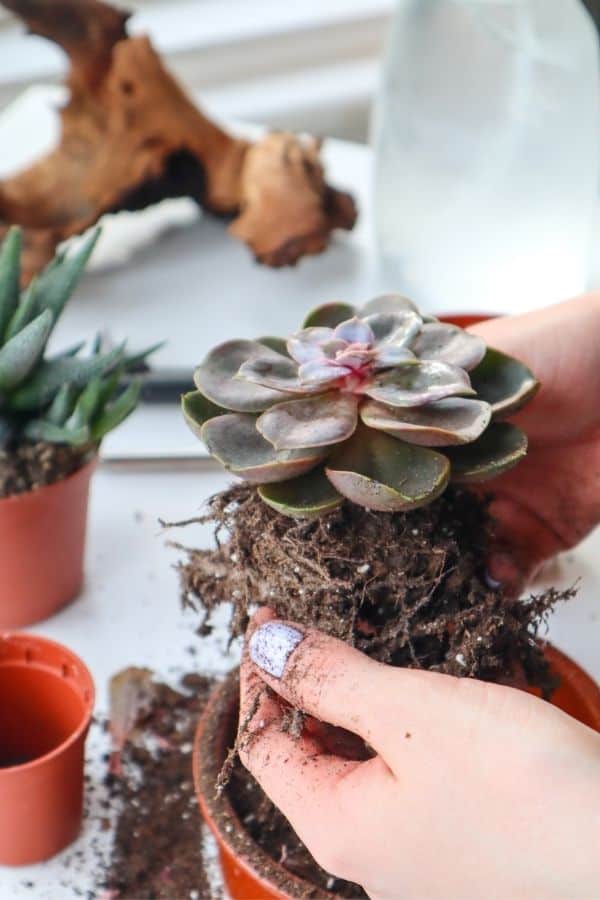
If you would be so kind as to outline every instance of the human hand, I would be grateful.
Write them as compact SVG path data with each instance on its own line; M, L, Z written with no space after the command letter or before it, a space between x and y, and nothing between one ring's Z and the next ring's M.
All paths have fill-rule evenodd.
M516 468L482 487L483 491L495 495L489 511L497 523L496 543L488 564L489 574L511 591L518 591L544 560L577 544L600 520L600 293L591 293L542 310L515 317L498 318L473 326L470 330L481 335L489 345L518 358L531 368L541 384L538 394L521 412L511 419L527 433L529 440L528 454Z
M242 722L257 703L239 756L274 803L279 807L320 865L334 875L360 884L376 900L481 900L485 898L539 900L597 898L600 880L600 736L551 705L517 689L429 672L389 667L371 660L346 644L317 631L273 620L271 611L262 608L253 619L242 665ZM282 708L279 697L320 720L358 733L377 753L370 761L356 762L326 752L317 738L304 733L298 740L281 730ZM264 692L266 683L278 696Z

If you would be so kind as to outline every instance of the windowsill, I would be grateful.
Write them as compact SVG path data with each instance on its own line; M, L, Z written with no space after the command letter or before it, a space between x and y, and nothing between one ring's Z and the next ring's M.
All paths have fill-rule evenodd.
M302 130L354 140L365 140L369 109L377 78L378 61L394 0L306 0L301 4L274 3L270 0L254 0L250 17L248 0L157 0L132 16L131 33L148 33L156 48L167 57L170 70L211 115L220 118L259 121L270 127ZM32 83L55 83L62 78L66 64L64 55L49 41L26 35L19 24L0 27L0 110Z
M185 61L191 55L195 61L195 70L205 83L220 83L264 71L310 67L316 60L334 62L339 59L370 56L379 49L393 5L393 0L307 0L301 4L275 3L270 0L255 0L250 7L246 0L177 0L173 2L163 0L134 13L129 27L132 34L148 33L160 53ZM64 55L53 45L44 39L25 35L20 23L0 26L0 86L22 86L38 80L55 80L61 77L65 67Z

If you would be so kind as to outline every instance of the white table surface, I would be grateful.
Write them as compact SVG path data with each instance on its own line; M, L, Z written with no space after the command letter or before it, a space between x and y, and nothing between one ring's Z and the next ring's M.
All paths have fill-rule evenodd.
M275 271L256 266L244 246L225 236L222 224L204 218L186 201L171 202L165 210L110 218L91 272L85 278L56 333L57 346L103 328L116 339L129 336L135 348L166 337L168 342L156 361L192 367L215 342L231 337L285 332L294 327L313 304L337 298L358 302L389 286L382 283L372 258L368 196L370 157L365 147L332 141L326 144L325 156L336 184L351 189L358 198L362 222L352 235L339 235L325 255L305 260L296 269ZM85 592L72 606L31 630L67 644L87 662L97 683L97 712L106 713L108 677L125 665L142 665L173 681L194 662L186 648L196 645L200 670L223 673L235 663L236 651L226 654L224 620L208 640L193 635L197 617L179 609L177 575L172 566L181 555L166 545L169 538L197 547L210 540L210 529L196 526L165 536L157 519L178 520L195 514L208 496L228 483L228 476L205 462L194 468L174 464L171 468L115 467L103 462L94 479L91 496ZM599 531L545 574L546 582L563 586L582 579L578 599L558 609L549 622L549 638L600 680L600 535ZM97 806L92 806L79 844L44 865L17 869L0 868L0 899L58 900L75 896L74 889L93 892L97 863L90 844L94 838L107 845L108 835L99 831ZM199 449L174 408L142 408L106 442L106 453L120 454L140 449L173 452ZM105 769L98 759L105 741L95 728L88 746L89 772L99 782ZM116 256L128 257L125 248L145 242L149 231L162 229L165 218L180 223L136 251L126 262L114 263ZM50 139L51 119L37 116L44 140ZM7 134L16 142L19 131L14 122ZM0 142L8 137L0 119Z

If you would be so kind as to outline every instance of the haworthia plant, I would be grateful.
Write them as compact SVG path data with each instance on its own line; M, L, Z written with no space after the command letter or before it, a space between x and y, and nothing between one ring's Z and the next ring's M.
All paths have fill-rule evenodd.
M393 294L376 298L360 309L341 303L326 304L310 313L300 331L287 339L232 340L213 349L195 372L196 390L183 396L183 411L189 426L227 470L257 485L260 498L282 513L308 519L335 508L344 498L371 509L383 511L406 510L428 504L441 494L450 481L476 482L492 478L519 462L528 449L525 434L514 425L498 421L524 405L539 388L535 377L522 363L486 346L482 339L456 326L422 316L410 299Z
M124 345L104 353L99 340L94 341L89 355L79 356L85 341L47 358L45 354L47 342L88 261L99 234L97 229L84 241L76 252L59 253L24 291L20 290L22 237L19 228L11 228L0 248L0 447L5 449L27 440L82 446L97 443L132 412L138 400L140 385L134 381L124 390L119 387L123 374L135 370L155 347L134 356L127 356Z

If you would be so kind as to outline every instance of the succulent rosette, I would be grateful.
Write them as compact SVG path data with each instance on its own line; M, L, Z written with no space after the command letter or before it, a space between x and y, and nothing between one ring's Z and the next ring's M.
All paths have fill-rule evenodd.
M516 464L527 451L527 436L515 425L500 421L521 407L536 391L539 383L522 363L486 346L482 339L458 327L421 314L411 301L397 294L375 298L360 310L343 303L326 304L309 314L302 329L288 339L231 340L214 348L194 373L197 390L183 396L183 412L191 428L205 442L212 455L234 474L257 485L261 498L273 508L293 516L309 518L334 508L345 499L378 511L406 510L430 503L443 492L450 481L473 482L492 478Z

